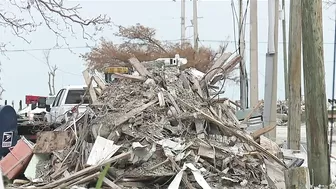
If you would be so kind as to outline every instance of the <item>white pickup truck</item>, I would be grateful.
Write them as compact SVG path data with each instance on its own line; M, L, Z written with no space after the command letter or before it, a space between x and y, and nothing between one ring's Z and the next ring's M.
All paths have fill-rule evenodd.
M84 112L89 103L89 95L88 93L84 99L84 103L79 106L77 105L81 103L86 90L87 85L82 85L80 86L68 86L63 88L58 92L52 105L51 106L47 106L46 110L49 112L46 116L46 118L47 122L51 123L56 124L62 123L64 121L68 121L67 118L68 118L68 114L74 107L78 106L77 110L78 114L80 114Z

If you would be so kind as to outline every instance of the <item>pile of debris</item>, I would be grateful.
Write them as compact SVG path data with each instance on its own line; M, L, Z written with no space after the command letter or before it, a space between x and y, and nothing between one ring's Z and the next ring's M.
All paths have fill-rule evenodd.
M194 69L188 69L181 72L177 66L168 67L162 62L139 63L135 57L129 60L139 75L115 74L120 80L112 83L101 92L97 101L90 105L85 113L53 131L43 132L39 134L33 151L34 155L25 172L25 176L29 179L29 183L19 186L23 188L63 188L75 186L105 185L111 188L161 188L178 189L180 185L186 188L247 188L272 188L280 182L283 175L277 177L269 173L270 168L280 170L287 167L283 160L278 146L263 136L268 131L258 130L251 134L245 131L236 117L232 105L228 99L221 99L215 95L210 95L208 89L213 80L219 78L238 63L240 58L234 57L230 62L213 65L222 68L208 73L200 77ZM50 143L54 145L45 145Z

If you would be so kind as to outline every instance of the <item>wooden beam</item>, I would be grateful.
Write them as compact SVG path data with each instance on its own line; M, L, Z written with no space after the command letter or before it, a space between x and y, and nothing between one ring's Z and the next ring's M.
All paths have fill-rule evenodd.
M204 79L207 84L217 73L221 72L221 69L217 69L217 68L221 68L227 60L232 54L233 53L223 53L214 63L209 70L207 74Z
M130 58L129 61L130 63L136 70L140 75L145 77L148 76L150 77L151 75L145 67L140 63L138 59L134 58Z
M93 104L97 99L97 96L93 87L92 82L93 78L91 76L91 79L88 71L87 69L82 72L82 73L87 86L89 87L89 93Z

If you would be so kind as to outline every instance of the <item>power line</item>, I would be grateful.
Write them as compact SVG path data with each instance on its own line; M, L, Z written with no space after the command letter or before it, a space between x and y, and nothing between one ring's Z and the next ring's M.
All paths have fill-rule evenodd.
M52 51L57 50L61 50L78 49L89 49L94 47L86 46L70 46L68 47L51 48L39 48L23 49L5 49L1 51L5 53L10 52L18 52L35 51L39 51L50 50Z
M7 53L23 52L40 51L50 50L52 51L59 50L63 50L82 49L90 49L95 48L92 46L69 46L69 47L51 48L39 48L21 49L6 49L2 50L2 52ZM203 39L205 40L200 40L198 41L204 42L223 43L237 43L237 41L229 40L219 40L213 39L215 40L209 39ZM170 40L163 40L161 41L167 42L180 41L180 39L174 39ZM334 45L334 43L330 42L325 42L322 44L327 45ZM269 42L265 41L259 41L258 44L266 44ZM277 43L279 44L283 44L282 40ZM245 41L245 43L250 43L250 41ZM193 37L191 36L186 39Z
M30 55L31 56L35 59L44 64L48 66L47 63L39 58L32 54L27 51L22 51ZM57 70L63 73L71 75L80 76L81 76L81 75L74 73L73 73L66 71L62 70L64 69L58 68Z

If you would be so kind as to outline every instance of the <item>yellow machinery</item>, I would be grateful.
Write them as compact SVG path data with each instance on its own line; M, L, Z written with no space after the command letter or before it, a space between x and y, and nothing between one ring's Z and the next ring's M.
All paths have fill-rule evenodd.
M105 67L104 73L105 77L105 81L108 83L112 82L115 78L111 77L114 76L112 75L116 73L123 74L130 74L134 71L133 70L127 67L107 67L106 69Z

